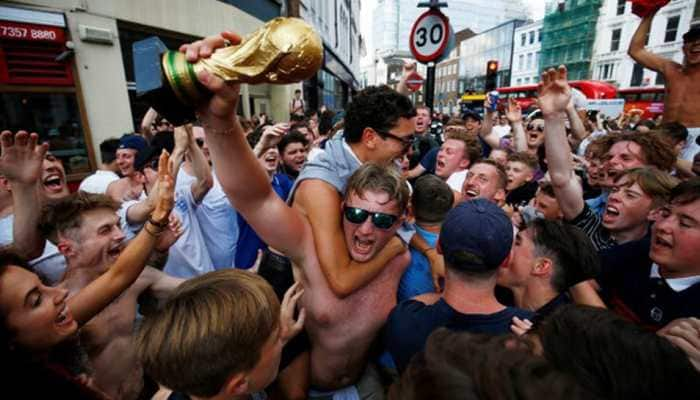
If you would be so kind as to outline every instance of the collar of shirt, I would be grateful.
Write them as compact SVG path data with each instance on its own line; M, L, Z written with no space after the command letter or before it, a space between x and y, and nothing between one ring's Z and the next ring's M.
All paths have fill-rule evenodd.
M660 276L658 264L654 263L653 262L650 273L650 278L660 278L664 280L670 288L676 292L682 291L690 287L696 283L700 282L700 275L693 276L681 278L671 278L667 279Z
M362 165L363 164L346 141L343 139L342 141L345 148L360 165Z

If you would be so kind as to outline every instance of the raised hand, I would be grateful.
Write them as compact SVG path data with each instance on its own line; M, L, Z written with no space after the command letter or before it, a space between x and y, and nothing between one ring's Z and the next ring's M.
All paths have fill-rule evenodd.
M29 133L22 130L17 132L13 137L12 131L6 130L0 134L0 146L1 150L0 163L0 174L3 174L9 181L22 184L33 184L37 182L41 179L43 159L48 149L48 143L38 144L38 133Z
M151 215L151 219L158 225L163 225L168 222L168 218L174 205L174 184L172 175L170 170L169 153L164 149L159 158L158 169L158 177L157 188L155 188L156 194L154 201L155 208Z
M297 282L289 288L285 294L281 303L280 318L280 340L284 343L286 343L299 333L303 328L306 313L305 308L301 308L296 321L294 319L294 313L298 301L305 291L299 282Z
M289 123L278 123L278 124L267 126L264 129L260 140L264 149L268 148L277 145L288 131L290 126Z
M538 88L538 105L544 116L556 114L565 112L567 106L571 98L571 90L567 80L567 71L565 66L561 65L557 70L551 68L542 74L541 82Z
M177 241L184 232L181 221L175 213L171 213L169 217L169 222L167 228L159 235L158 240L155 246L156 250L162 253L168 251L171 246Z
M211 98L199 106L197 110L199 118L210 130L229 129L232 125L238 103L240 85L226 82L222 79L202 69L197 76L200 83L214 94ZM209 58L217 48L225 47L229 43L238 45L241 41L240 36L232 32L223 32L219 35L211 36L189 44L182 45L179 50L185 54L187 61L195 62L202 58Z
M507 103L506 112L506 117L510 123L518 123L522 121L522 111L520 106L514 98L509 98Z
M685 352L693 366L700 372L700 319L692 318L682 318L672 321L656 333L666 338L683 351Z

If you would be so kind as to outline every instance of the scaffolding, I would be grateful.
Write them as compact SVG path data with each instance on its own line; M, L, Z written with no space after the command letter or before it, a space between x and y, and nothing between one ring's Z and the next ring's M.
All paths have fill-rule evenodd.
M590 69L596 30L596 25L603 0L568 0L561 2L548 13L544 19L542 34L542 46L539 67L540 73L545 69L564 64L567 68L569 80L590 79Z

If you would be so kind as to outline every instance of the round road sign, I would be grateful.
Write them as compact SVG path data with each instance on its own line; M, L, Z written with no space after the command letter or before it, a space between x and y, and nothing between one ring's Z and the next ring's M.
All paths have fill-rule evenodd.
M438 9L430 9L418 17L412 28L410 36L410 44L411 52L418 61L425 63L434 61L440 57L448 43L450 36L449 19Z

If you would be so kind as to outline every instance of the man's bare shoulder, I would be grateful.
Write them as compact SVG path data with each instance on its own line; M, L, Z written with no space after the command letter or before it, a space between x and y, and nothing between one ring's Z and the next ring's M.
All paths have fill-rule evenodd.
M299 208L303 211L309 206L318 207L320 201L322 205L325 205L331 201L338 203L342 200L340 195L336 189L329 183L320 179L311 178L313 179L305 179L301 182L299 184L294 194L293 206Z

